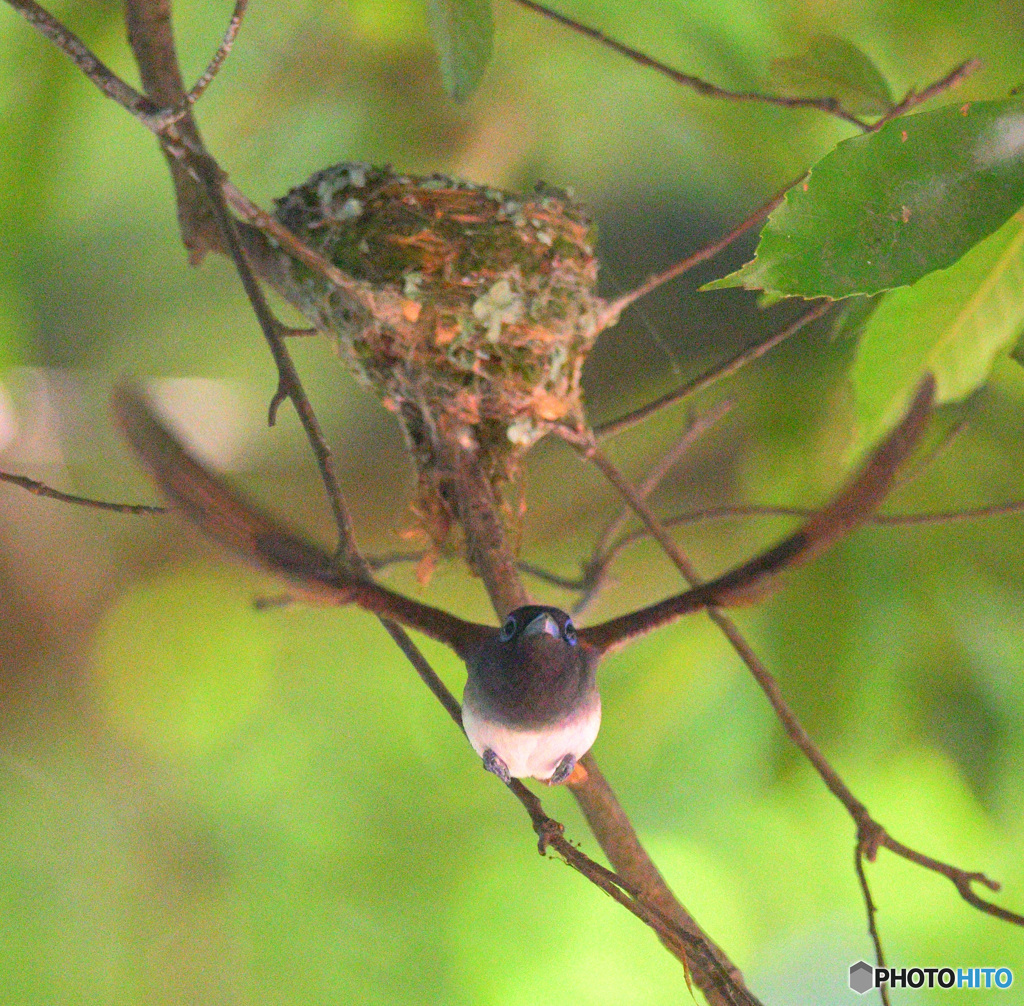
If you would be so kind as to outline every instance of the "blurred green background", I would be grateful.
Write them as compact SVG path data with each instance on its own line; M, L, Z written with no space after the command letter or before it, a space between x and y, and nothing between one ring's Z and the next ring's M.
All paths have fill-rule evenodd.
M120 517L72 508L0 487L0 1004L671 1003L689 1000L680 968L637 921L556 861L539 859L526 816L480 764L373 619L358 612L252 608L278 587L228 562L175 518ZM574 188L598 216L605 293L620 292L731 226L849 132L818 115L709 102L500 0L495 58L479 93L459 107L444 98L419 2L253 2L234 53L198 109L207 140L238 186L264 205L325 164L356 158L524 190L538 179ZM262 424L275 375L237 281L223 260L190 270L178 240L166 167L151 138L9 9L0 9L0 467L98 497L151 501L155 495L110 428L105 399L117 374L190 380L165 385L242 485L323 541L331 529L307 449L287 407L276 430ZM862 531L738 620L815 737L869 808L905 843L1005 881L1003 904L1024 912L1024 593L1024 517L978 523ZM847 1003L846 967L871 952L852 868L853 825L783 738L761 694L705 618L693 617L608 660L602 671L605 723L595 754L672 886L770 1005ZM762 87L771 58L795 54L815 32L841 32L863 46L902 94L974 54L986 65L956 98L1000 96L1020 80L1024 11L1017 0L894 2L601 2L563 4L571 13L680 67L736 89ZM695 405L699 412L725 395L737 404L658 494L661 513L721 502L819 503L841 479L851 411L844 375L854 344L827 324L807 331ZM750 241L690 279L658 292L603 337L586 370L586 399L596 422L652 398L786 321L789 304L761 312L746 293L695 294L696 285L749 257ZM411 471L391 416L349 380L325 343L304 339L293 348L332 440L366 551L409 547ZM889 958L899 966L1011 966L1024 984L1023 934L965 906L948 882L883 855L871 871ZM990 385L959 410L967 432L887 505L891 511L979 505L1023 496L1024 382L1015 364L1000 364ZM558 444L540 444L527 470L524 557L571 576L616 505L612 492ZM607 616L678 590L677 577L655 548L642 543L623 557L592 618ZM760 520L691 527L679 537L704 572L722 570L782 532L783 522ZM116 3L67 2L52 6L113 68L136 81ZM489 617L482 587L449 561L422 590L408 568L389 571L387 582L475 619ZM228 19L230 3L175 5L186 78L202 70ZM683 426L679 407L613 443L614 458L638 478ZM599 854L566 791L541 794L587 852ZM464 675L455 658L427 642L423 647L457 694ZM896 1003L947 1001L939 990L893 994ZM1014 991L973 993L971 1003L1016 1001ZM536 584L537 597L567 605L571 596Z

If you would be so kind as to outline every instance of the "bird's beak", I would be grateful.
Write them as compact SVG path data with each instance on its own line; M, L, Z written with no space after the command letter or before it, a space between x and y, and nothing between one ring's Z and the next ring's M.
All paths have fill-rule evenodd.
M547 613L542 613L529 622L522 632L521 638L525 638L532 635L541 634L548 634L556 638L561 638L561 632L556 621Z

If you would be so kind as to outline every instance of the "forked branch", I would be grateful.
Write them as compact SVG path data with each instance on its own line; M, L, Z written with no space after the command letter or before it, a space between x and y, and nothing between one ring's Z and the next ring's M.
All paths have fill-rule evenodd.
M831 503L793 535L730 573L705 583L646 503L592 440L563 430L563 435L591 460L627 501L691 586L690 590L659 604L580 632L595 646L610 648L660 622L678 617L676 612L693 604L704 608L729 641L768 698L787 735L795 743L857 824L857 851L871 861L881 846L908 860L944 876L954 884L962 898L977 909L1009 923L1024 926L1024 917L978 896L972 886L979 883L996 892L1001 886L980 872L969 872L927 856L893 839L854 794L818 748L784 698L778 684L730 618L716 606L718 597L735 604L750 590L766 587L766 578L791 565L818 554L867 520L872 510L879 505L920 438L934 398L934 379L924 379L904 419L868 462Z
M793 109L813 109L841 120L864 132L875 131L887 122L955 86L980 68L980 62L974 58L955 66L946 76L919 91L911 89L902 100L873 122L868 122L845 109L839 100L833 97L793 97L757 92L739 92L720 87L693 75L682 72L594 28L534 0L515 0L518 4L600 44L639 65L656 71L676 83L706 97L736 102L758 103Z

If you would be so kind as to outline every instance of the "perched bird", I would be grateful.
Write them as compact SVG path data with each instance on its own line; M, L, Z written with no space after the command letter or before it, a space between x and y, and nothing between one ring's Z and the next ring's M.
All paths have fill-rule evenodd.
M494 632L466 657L468 675L463 698L462 723L470 743L483 760L485 768L506 782L511 778L531 777L557 784L565 781L595 740L600 726L601 705L596 683L598 651L581 641L569 615L555 607L528 604L511 612L498 632Z
M527 605L513 610L500 628L468 621L395 592L350 569L240 496L193 458L156 416L146 395L128 383L120 384L113 393L114 412L127 438L172 504L223 545L290 581L295 596L326 604L354 604L446 644L466 662L468 674L462 713L463 728L486 768L502 779L533 777L555 784L564 782L597 738L602 708L596 685L596 666L603 655L694 610L748 603L758 598L780 570L808 562L863 523L885 498L901 465L912 454L926 426L935 398L935 379L928 374L922 381L905 416L831 502L783 540L723 575L658 602L578 631L565 611L549 606Z

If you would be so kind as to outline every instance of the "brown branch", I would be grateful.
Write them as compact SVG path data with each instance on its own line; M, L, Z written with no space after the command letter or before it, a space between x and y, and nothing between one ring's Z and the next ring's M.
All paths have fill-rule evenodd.
M125 21L129 43L138 65L143 87L148 97L165 115L155 131L161 139L171 130L178 142L201 149L198 131L192 116L176 54L172 23L171 0L125 0ZM161 147L167 160L174 187L179 225L190 263L198 264L209 250L218 251L218 231L211 207L204 195L202 182L191 174L187 165L162 141Z
M629 546L652 536L646 526L624 534L611 543L598 562L592 560L585 564L586 573L573 577L558 574L526 560L519 560L516 565L519 571L558 588L579 592L588 591L597 577L605 577L614 561ZM871 514L865 523L882 528L927 526L987 519L1024 513L1024 500L1015 500L1007 503L955 510L918 513ZM661 519L661 523L667 528L724 520L762 517L773 518L809 518L818 512L816 508L778 505L750 504L746 505L723 505L682 512ZM376 572L398 564L419 562L427 552L422 550L414 552L397 552L365 557L370 569ZM900 479L899 486L906 484L907 479Z
M865 905L865 909L868 925L868 932L874 946L876 967L885 967L885 957L880 935L876 924L877 908L872 896L863 863L864 850L858 842L854 851L854 864L856 873ZM887 985L883 983L879 988L880 996L883 1006L890 1006Z
M522 6L609 48L640 66L654 70L680 85L691 89L702 96L737 102L753 102L793 109L813 109L842 120L864 132L874 132L893 119L958 85L968 76L980 69L981 63L976 59L970 59L956 66L942 78L919 91L911 89L902 100L873 123L868 123L846 110L836 98L791 97L753 92L737 92L719 87L693 75L681 72L639 50L617 40L598 30L533 0L514 0Z
M221 43L208 65L206 69L185 97L186 104L191 105L196 103L219 71L231 50L241 25L249 0L236 0L232 16Z
M726 362L713 368L679 388L626 415L595 426L592 431L595 437L602 439L616 435L640 423L662 409L675 404L705 389L720 380L734 373L747 364L759 358L809 324L824 315L835 303L830 300L823 300L814 304L789 324L763 341L742 351Z
M883 847L904 859L944 876L951 881L963 899L977 909L1005 922L1024 927L1024 915L1012 912L978 896L972 888L976 882L997 893L1001 888L1000 883L977 871L966 871L923 854L894 839L884 828L870 817L865 808L863 821L857 821L866 857L873 861L876 848Z
M669 268L650 277L639 286L609 301L602 309L598 317L598 331L615 324L623 311L632 304L666 283L684 274L704 262L710 260L767 217L783 200L788 191L806 177L805 173L789 183L767 202L754 211L722 237L684 258Z
M677 84L691 89L702 96L737 102L754 102L792 109L814 109L844 121L863 131L869 130L870 126L853 114L844 109L836 98L791 97L754 92L738 92L725 89L692 75L677 70L626 44L612 38L604 33L532 0L514 0L519 4L535 12L607 47L637 64L663 74Z
M872 514L865 523L882 528L929 526L980 520L1024 513L1024 500L1016 500L1003 504L996 504L973 508L915 513ZM757 517L778 517L809 518L817 512L815 508L803 507L752 504L748 505L723 505L678 513L662 519L661 523L667 528L692 525L712 521ZM651 537L649 530L642 528L625 534L612 543L602 557L602 566L608 566L627 546ZM580 578L571 586L569 581L559 584L575 589L585 589L585 578ZM545 571L534 568L530 570L535 575L550 577Z
M972 885L979 882L992 890L999 890L999 884L979 872L969 872L926 856L892 838L881 824L874 820L863 803L856 797L810 737L785 699L777 682L752 649L733 621L719 609L710 606L706 612L733 647L767 697L786 734L808 759L827 787L846 809L858 826L858 846L871 861L877 849L883 847L912 862L947 877L955 886L963 899L979 910L1011 923L1024 926L1024 917L985 900L975 893ZM692 588L702 583L698 573L647 504L592 440L588 443L579 437L574 445L590 459L628 502Z
M632 514L632 508L626 503L599 534L589 561L583 567L583 593L574 606L572 613L575 618L582 615L594 601L602 589L610 563L605 556L612 544L621 534ZM695 442L732 409L732 402L726 401L720 403L703 416L690 422L684 432L655 465L637 491L639 499L647 500Z
M887 123L939 95L958 86L968 77L982 68L982 62L974 57L957 65L943 77L918 92L911 88L901 101L876 122L867 127L868 132L874 132L880 129Z
M63 492L38 481L21 475L0 471L0 481L15 485L36 496L53 499L61 502L99 510L108 511L124 514L139 514L150 515L166 513L166 508L162 506L141 504L119 503L103 501Z
M77 67L107 96L119 104L141 121L152 131L156 132L162 119L160 108L122 80L91 52L77 36L33 0L7 0L8 4L21 13L30 24L71 58Z

